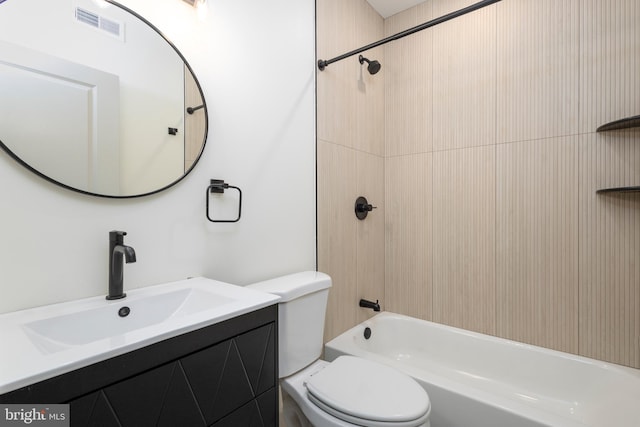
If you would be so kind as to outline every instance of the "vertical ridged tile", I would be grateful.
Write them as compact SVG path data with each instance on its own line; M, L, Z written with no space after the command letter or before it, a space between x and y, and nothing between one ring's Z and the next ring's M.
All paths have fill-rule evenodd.
M578 134L579 98L579 7L582 0L517 0L497 3L497 142L508 142Z
M366 58L379 60L383 65L382 70L371 76L366 70L366 63L361 66L356 55L331 64L322 71L317 71L318 138L342 145L382 156L384 152L384 47L379 47L363 53ZM318 39L317 55L319 59L327 60L383 38L384 30L383 20L366 1L323 0L317 3Z
M497 269L497 334L502 337L577 354L578 348L578 166L579 140L575 136L497 145Z
M367 316L356 304L360 296L372 294L381 299L384 288L384 194L383 190L384 162L384 78L385 67L384 48L380 47L363 53L367 58L380 60L384 68L374 76L367 73L366 66L359 63L356 55L329 65L325 70L317 72L318 200L318 269L329 274L334 281L330 292L325 333L325 339L331 339ZM384 24L382 19L365 0L320 0L316 2L317 18L317 58L327 60L382 38L384 33ZM359 224L354 213L354 202L361 191L381 208L372 214L366 223Z
M385 123L384 118L385 82L386 66L383 65L380 71L372 76L367 70L367 63L360 64L356 55L348 60L355 64L357 72L357 92L356 102L357 110L356 132L353 145L355 149L380 156L384 156L385 150ZM363 53L364 56L371 60L377 60L382 64L386 63L383 46ZM382 38L382 26L380 25L379 35L374 41Z
M336 143L341 130L349 126L351 122L346 114L353 108L348 103L350 99L347 95L348 91L343 77L342 62L331 65L332 72L316 71L317 75L317 139ZM353 2L348 2L336 0L317 0L316 5L316 22L317 58L326 60L338 55L347 48L343 40L345 36L343 33L354 26L354 19ZM347 138L342 136L341 141Z
M379 299L384 310L385 250L384 221L385 215L384 158L361 152L357 152L357 189L352 201L355 205L356 196L364 196L376 209L370 212L364 220L357 220L357 295L355 300L351 302L355 308L360 298L374 300ZM375 314L372 310L357 308L358 322L363 321ZM352 208L351 215L356 216Z
M580 128L581 132L592 132L601 124L626 117L640 114L640 27L640 3L636 0L613 0L607 1L585 0L580 3L580 56L581 60L580 67Z
M382 65L381 71L374 75L369 74L367 70L367 63L360 65L357 54L343 61L354 64L356 68L357 102L357 122L354 148L380 156L384 156L384 138L385 134L384 109L386 62L384 52L384 47L378 47L361 53L370 60L378 60ZM384 21L378 13L365 1L359 1L356 16L357 21L354 30L356 34L356 45L349 50L380 40L384 37Z
M433 230L433 321L495 335L496 292L495 283L495 155L495 145L433 153L433 209L434 213Z
M579 335L580 354L590 357L639 368L640 362L640 198L639 193L623 195L597 195L596 189L640 184L640 131L616 131L605 133L584 135L581 148L580 205L580 311Z
M333 282L329 295L325 329L325 339L329 340L357 323L356 308L353 302L356 298L357 286L357 276L356 272L357 254L356 240L357 232L357 220L353 213L353 196L356 192L356 151L325 141L318 141L317 156L318 180L317 212L318 218L318 270L330 275Z
M385 131L386 156L392 156L432 151L432 31L426 30L385 45ZM428 2L419 10L415 7L385 20L385 32L387 36L415 26L425 21L426 7L432 4Z
M496 98L496 7L492 5L441 24L427 31L433 30L433 150L451 149L495 144ZM445 0L434 0L434 14L439 17L445 1L447 8L451 2Z
M386 262L385 275L385 309L423 319L431 320L432 294L431 268L432 232L431 226L433 213L431 205L432 195L431 175L432 171L432 153L392 157L386 159L385 170L385 194L386 210L385 233Z

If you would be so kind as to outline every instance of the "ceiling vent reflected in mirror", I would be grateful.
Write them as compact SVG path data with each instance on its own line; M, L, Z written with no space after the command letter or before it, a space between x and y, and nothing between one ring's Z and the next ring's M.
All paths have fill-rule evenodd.
M119 22L103 17L95 13L79 7L75 7L75 16L77 21L103 31L121 40L124 40L124 34L123 30L124 26Z

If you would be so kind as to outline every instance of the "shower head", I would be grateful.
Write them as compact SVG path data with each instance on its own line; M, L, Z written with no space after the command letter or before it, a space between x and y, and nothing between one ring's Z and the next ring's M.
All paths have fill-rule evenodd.
M381 68L381 64L376 60L371 61L361 55L359 55L359 60L360 64L362 64L366 61L368 64L367 71L372 75L376 74Z

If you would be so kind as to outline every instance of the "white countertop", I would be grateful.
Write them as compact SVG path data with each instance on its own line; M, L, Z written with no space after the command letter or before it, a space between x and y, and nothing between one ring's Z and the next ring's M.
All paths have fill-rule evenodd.
M201 277L127 291L127 298L108 302L103 295L80 300L45 306L0 315L0 342L2 346L0 353L0 395L55 376L147 346L151 344L233 318L277 303L280 298L274 295ZM182 307L173 307L169 312L146 327L144 318L141 326L136 326L116 335L109 336L109 323L113 322L115 331L119 322L135 322L134 316L120 319L117 311L124 306L131 307L131 313L142 313L146 310L153 310L145 300L163 298L162 302L176 299L172 295L167 299L167 293L184 296L192 292L195 297L182 303ZM83 313L110 312L113 306L113 318L100 325L103 332L96 333L96 327L72 321L82 319ZM64 320L60 324L65 325L65 330L47 329L47 323L58 324L48 319ZM45 338L28 325L38 325L44 334L53 333L54 339ZM74 340L60 341L54 335L71 336ZM211 301L220 300L209 309L207 298ZM83 337L85 331L97 339Z

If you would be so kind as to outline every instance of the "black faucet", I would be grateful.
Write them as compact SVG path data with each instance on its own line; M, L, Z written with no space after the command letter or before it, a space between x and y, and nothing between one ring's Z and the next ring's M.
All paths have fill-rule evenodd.
M373 309L373 311L378 312L380 311L380 307L379 302L377 299L375 303L364 299L360 299L359 304L360 307L369 308Z
M126 263L136 262L136 256L135 251L132 247L124 245L124 237L127 233L123 231L111 231L109 234L109 292L105 299L110 300L114 300L123 298L127 295L123 291L123 255Z

